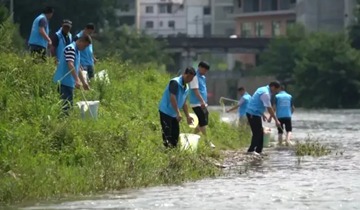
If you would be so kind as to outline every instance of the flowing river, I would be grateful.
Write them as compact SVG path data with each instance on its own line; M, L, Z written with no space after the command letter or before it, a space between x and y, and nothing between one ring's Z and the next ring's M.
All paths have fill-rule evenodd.
M333 147L333 154L321 158L306 157L299 159L292 151L284 149L265 149L270 156L259 164L250 167L248 173L239 174L235 172L213 179L206 179L177 186L156 187L137 190L131 190L73 201L50 203L41 203L24 209L157 209L203 209L207 210L216 209L222 210L229 209L252 209L256 210L283 209L312 209L316 210L325 209L360 209L360 111L354 110L340 110L334 111L325 110L321 111L298 111L293 115L294 139L305 139L309 136L313 139L318 139L321 143Z

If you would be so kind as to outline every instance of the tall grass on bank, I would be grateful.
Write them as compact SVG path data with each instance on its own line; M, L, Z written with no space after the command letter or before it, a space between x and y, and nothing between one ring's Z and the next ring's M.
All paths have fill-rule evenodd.
M193 154L176 150L167 150L163 149L157 106L164 88L171 76L159 72L153 67L131 65L107 60L97 64L97 70L107 69L112 83L92 82L91 86L94 90L85 93L87 100L101 100L98 120L81 120L79 111L76 107L68 118L60 118L60 105L56 89L56 85L52 83L52 77L55 67L52 61L44 64L33 64L29 57L21 57L6 53L0 53L1 62L0 71L0 205L9 204L28 200L51 199L65 196L98 193L104 191L163 184L170 184L217 175L220 171L203 157L213 156L217 152L212 152L202 143L197 153ZM218 115L212 113L209 128L209 139L222 148L237 148L246 143L249 138L242 138L245 132L220 122ZM82 100L80 91L76 89L75 102ZM190 130L183 121L182 127L188 132Z

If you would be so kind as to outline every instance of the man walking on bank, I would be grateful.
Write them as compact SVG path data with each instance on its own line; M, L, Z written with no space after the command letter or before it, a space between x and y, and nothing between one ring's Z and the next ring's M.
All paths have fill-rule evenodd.
M80 52L90 45L92 41L90 36L84 35L75 42L73 42L64 48L63 52L61 56L55 73L53 79L54 82L59 84L58 90L63 101L63 110L65 114L68 114L68 110L70 109L73 104L74 87L79 88L83 85L84 90L89 90L89 87L83 75L80 71Z
M188 109L186 102L187 97L189 90L187 84L191 82L196 74L194 68L188 67L181 76L171 79L169 83L164 90L162 98L159 105L160 121L162 129L162 135L164 147L173 148L177 147L180 132L179 123L182 119L182 116L180 110L181 108L184 111L188 124L191 124L193 121L189 114Z
M192 108L199 120L199 123L194 132L196 134L200 132L206 137L206 128L208 124L208 117L209 113L207 109L208 104L207 103L207 97L206 74L209 70L210 68L209 64L203 61L201 61L198 65L198 70L196 71L196 75L190 84L190 104ZM215 148L215 145L211 142L209 141L208 143L210 147Z
M248 107L246 113L249 124L251 128L252 134L251 144L248 150L249 154L259 155L263 155L262 151L263 149L263 138L264 136L262 124L262 117L265 122L267 119L269 123L273 117L278 128L281 124L276 117L271 105L271 95L277 94L280 90L280 82L274 81L269 84L269 85L258 88L250 99ZM269 114L270 114L270 118L268 120L267 118L264 113L266 108Z
M292 145L291 139L292 127L292 115L295 109L295 107L293 103L292 96L284 90L286 89L282 85L281 90L277 95L276 93L275 100L274 108L276 111L276 117L278 118L281 127L278 128L278 137L279 145L281 145L283 140L283 134L284 126L285 124L286 136L285 142L287 146Z
M93 46L91 43L85 50L81 51L81 58L80 60L82 69L87 72L88 78L89 80L93 78L94 76L94 65L96 61L96 59L94 56L93 50ZM90 36L95 31L95 27L93 23L88 23L82 31L80 32L74 37L74 41L76 41L76 40L84 35L88 35Z
M72 42L72 35L70 31L72 26L72 22L69 20L63 20L62 25L62 27L51 37L52 43L52 55L56 57L57 61L58 63L62 55L64 48Z
M244 87L240 87L239 89L238 87L238 92L240 96L240 98L238 104L235 106L226 111L228 113L236 109L238 109L239 123L240 124L246 124L243 122L247 122L247 120L246 113L249 102L251 98L251 95L246 91Z
M52 18L54 11L55 10L51 7L46 7L42 13L38 16L37 16L33 22L31 31L28 43L29 45L31 54L35 56L39 56L44 60L46 60L46 53L47 47L52 45L52 42L49 36L49 25L48 21Z

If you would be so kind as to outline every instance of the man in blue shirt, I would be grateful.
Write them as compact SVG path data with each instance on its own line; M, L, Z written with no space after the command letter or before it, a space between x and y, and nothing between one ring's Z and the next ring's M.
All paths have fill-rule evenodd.
M93 46L91 43L87 48L80 53L81 55L81 66L83 70L87 72L88 78L89 80L93 78L94 76L94 65L97 60L96 59L93 52ZM95 31L95 27L93 23L88 23L85 28L74 37L74 41L75 41L79 38L85 34L86 35L93 35L91 34Z
M277 94L280 90L280 82L274 81L269 84L269 85L258 88L250 99L246 113L250 127L251 127L252 135L251 144L248 150L249 154L259 155L263 155L262 151L263 147L263 140L264 136L261 117L264 121L268 120L264 113L266 109L270 115L268 122L270 122L272 118L274 119L277 127L279 127L280 123L276 117L273 109L271 105L271 95Z
M72 26L72 22L69 20L63 20L62 25L62 26L56 33L55 32L51 38L52 42L52 47L51 52L53 57L54 55L56 58L57 63L59 62L60 58L65 47L71 43L72 41L72 35L70 31Z
M238 109L239 123L242 124L247 121L246 113L249 101L250 101L251 97L251 95L246 91L244 87L240 87L239 89L238 87L238 91L240 98L238 104L235 106L226 111L228 113L234 110Z
M281 128L280 126L278 129L278 137L279 145L281 145L283 140L283 134L284 126L285 124L286 136L286 145L292 145L291 139L292 127L292 115L295 109L293 102L292 96L286 92L284 86L282 86L280 91L275 97L274 109L276 110L276 115L280 123Z
M198 70L196 71L196 75L192 81L190 83L190 104L194 112L198 118L199 122L198 126L195 129L194 133L196 134L200 132L206 137L206 128L208 124L208 117L209 113L207 109L208 104L207 103L207 96L206 75L210 68L209 64L205 61L201 61L198 65ZM208 141L209 146L215 149L215 145L210 141Z
M81 88L81 84L85 90L89 90L89 87L83 75L80 71L80 51L84 50L87 47L91 44L91 37L87 35L84 35L75 42L73 42L64 48L63 52L61 56L55 73L53 79L53 81L59 85L58 90L63 101L63 111L68 115L68 111L73 104L73 96L74 88Z
M179 123L182 119L182 116L179 109L183 109L187 119L187 123L191 124L193 120L189 115L188 108L186 102L187 97L189 90L187 84L192 81L196 73L193 67L188 67L181 76L171 79L169 83L165 89L161 100L159 105L160 121L162 129L162 133L163 141L164 146L172 148L177 146L180 132Z
M40 56L43 60L46 60L46 51L47 47L52 45L52 42L49 36L49 25L48 21L52 18L54 11L55 10L51 7L46 7L42 13L38 16L37 16L33 22L31 31L30 36L28 42L30 49L31 54L36 56Z

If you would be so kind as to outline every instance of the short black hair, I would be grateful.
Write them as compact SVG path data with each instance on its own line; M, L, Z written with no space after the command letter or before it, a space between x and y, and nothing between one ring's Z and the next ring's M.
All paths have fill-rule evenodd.
M44 8L43 13L45 14L49 14L54 13L54 9L55 8L48 6Z
M95 25L92 23L88 23L85 27L86 29L95 30Z
M194 68L192 67L187 67L184 72L186 74L194 75L195 77L196 73L196 72Z
M270 88L271 87L280 88L280 82L278 81L273 81L269 83Z
M244 87L240 87L239 86L238 91L244 91L246 89Z
M86 42L90 44L92 43L92 39L90 35L84 34L78 39L78 40Z
M204 68L208 70L210 70L210 66L207 62L203 61L200 61L198 65L198 67L200 67Z

